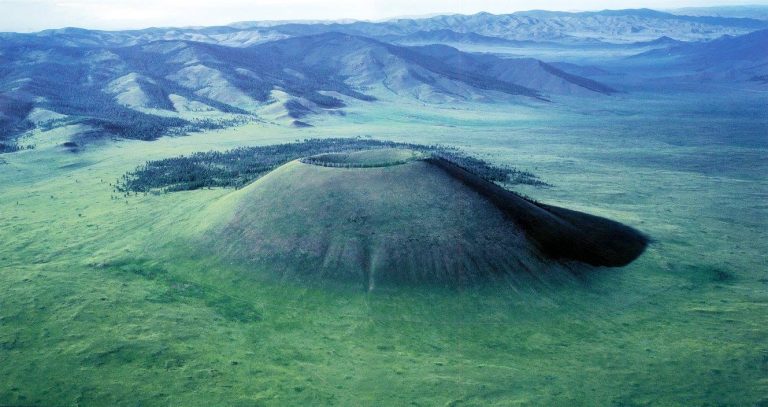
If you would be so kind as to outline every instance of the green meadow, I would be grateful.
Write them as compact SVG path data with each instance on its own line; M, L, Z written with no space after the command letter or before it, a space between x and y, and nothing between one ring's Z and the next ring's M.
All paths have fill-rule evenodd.
M233 128L148 141L117 141L91 145L76 154L51 145L0 156L0 405L49 406L462 405L607 405L768 405L768 141L768 105L764 94L730 90L705 94L631 93L576 102L567 99L529 105L493 104L424 105L403 99L351 106L346 117L327 116L314 121L316 128L296 129L256 122ZM117 178L149 160L250 145L266 145L308 138L357 137L454 146L495 163L533 172L552 187L521 185L514 190L540 201L615 219L646 232L653 241L644 255L627 267L597 269L582 276L468 288L408 287L363 290L358 286L275 278L268 269L259 269L190 243L203 230L200 217L237 192L231 188L123 196L112 191ZM36 139L61 136L56 134L35 134Z

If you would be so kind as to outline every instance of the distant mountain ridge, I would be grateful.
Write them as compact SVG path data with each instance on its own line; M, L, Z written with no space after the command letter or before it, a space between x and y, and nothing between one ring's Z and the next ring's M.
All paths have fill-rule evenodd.
M576 13L533 11L502 15L484 13L377 22L269 23L241 23L222 27L164 28L113 32L69 28L29 34L0 33L0 150L13 150L19 136L29 137L32 130L67 126L77 142L106 137L152 139L165 135L226 126L246 120L261 120L301 127L311 126L313 115L343 115L346 105L405 97L428 103L481 102L547 102L561 95L584 97L611 95L626 82L619 76L611 76L612 86L593 80L606 77L600 67L542 62L533 58L517 57L531 47L547 47L547 60L575 50L636 56L617 66L639 66L645 79L660 76L766 82L766 36L768 21L736 18L683 16L644 9ZM467 53L448 45L474 44L474 50L487 52L485 46L514 49L512 53Z
M689 7L671 10L669 12L679 15L700 16L725 17L738 18L747 18L763 20L768 20L768 5L737 5L733 6L722 6L700 7Z
M632 58L639 61L657 65L661 68L678 70L678 75L703 79L749 80L755 78L756 81L768 74L768 29L754 32L738 37L726 36L707 42L677 44L667 48L655 50L643 53Z
M679 15L647 9L631 9L575 13L547 11L530 11L498 15L483 13L471 15L443 15L426 18L400 19L381 22L269 22L240 22L228 26L180 28L154 28L124 31L102 31L71 28L44 31L28 34L2 33L0 39L10 41L23 38L23 42L45 41L59 45L80 46L129 46L161 40L185 40L231 46L248 46L289 37L338 32L387 40L397 36L410 36L422 32L467 34L468 37L477 36L518 41L567 41L581 42L592 40L625 43L651 41L663 36L686 41L709 40L725 35L739 35L768 27L768 21L745 18Z
M314 32L335 31L374 37L400 35L410 35L420 31L450 30L459 33L471 33L508 40L527 41L561 41L567 39L578 41L592 39L625 42L650 41L665 35L680 40L699 40L712 39L726 34L737 35L768 27L768 22L750 19L710 17L680 16L647 9L633 10L612 10L574 13L543 11L532 11L501 15L482 13L471 15L445 15L421 19L401 19L379 23L357 22L345 24L311 25L291 24L271 27L289 35L304 31Z

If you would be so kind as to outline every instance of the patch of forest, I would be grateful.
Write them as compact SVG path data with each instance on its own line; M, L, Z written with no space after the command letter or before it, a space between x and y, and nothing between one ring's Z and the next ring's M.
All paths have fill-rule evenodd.
M123 175L115 184L115 191L122 194L169 192L221 187L228 188L240 188L279 166L291 161L320 154L347 152L381 148L405 148L421 152L429 156L442 158L488 181L507 184L547 185L533 174L507 166L499 166L469 155L457 148L437 145L425 145L357 138L331 138L329 139L309 139L292 143L251 147L241 147L225 151L198 152L188 156L181 156L147 162L134 170Z

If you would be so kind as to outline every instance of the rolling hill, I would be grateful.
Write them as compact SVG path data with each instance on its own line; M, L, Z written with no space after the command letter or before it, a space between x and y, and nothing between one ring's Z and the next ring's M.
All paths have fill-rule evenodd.
M495 57L463 53L451 48L403 47L368 38L338 33L326 33L305 37L290 38L247 47L231 47L191 41L160 41L125 47L96 47L48 45L40 43L3 43L0 47L4 68L0 74L0 85L3 139L10 140L40 124L28 117L35 107L58 114L56 124L84 124L85 133L74 136L79 141L102 137L153 139L165 134L220 127L241 117L262 117L287 124L305 116L337 111L349 103L372 102L382 95L413 98L427 102L451 102L469 100L484 102L510 101L520 97L543 101L550 94L609 93L605 87L583 78L565 74L553 67L533 60L507 60Z

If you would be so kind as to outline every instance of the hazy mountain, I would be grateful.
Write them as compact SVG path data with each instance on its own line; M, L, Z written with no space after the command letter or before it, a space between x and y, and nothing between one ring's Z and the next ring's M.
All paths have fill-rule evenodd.
M272 29L289 35L335 31L377 37L412 35L419 32L430 32L448 30L460 33L473 33L481 36L524 41L562 41L581 42L592 39L610 42L628 42L649 41L665 36L680 40L695 40L712 39L726 34L738 35L768 27L768 22L759 20L737 18L682 16L645 9L635 10L609 10L597 12L568 13L564 12L533 11L502 15L483 13L471 15L446 15L420 19L401 19L379 23L357 22L346 24L327 24L323 25L293 24L273 26Z
M44 31L30 34L0 33L1 40L54 45L103 47L137 45L162 40L181 40L244 47L284 38L334 32L371 37L388 41L398 38L405 44L443 43L460 42L487 43L500 40L529 41L552 41L569 44L581 44L592 41L627 43L654 40L662 36L689 41L712 39L725 35L739 35L768 27L768 21L744 18L678 15L645 9L573 13L542 11L532 11L501 15L482 13L471 15L444 15L427 18L400 19L382 22L244 22L218 27L166 28L150 28L142 30L116 31L102 31L71 28Z
M182 113L207 111L244 114L269 101L273 90L280 89L323 108L337 108L345 105L339 99L322 94L318 91L331 91L363 100L373 99L355 91L338 77L319 70L308 70L298 75L290 72L286 61L267 55L260 48L235 48L185 41L162 41L129 47L108 48L48 46L35 43L0 47L3 69L0 73L0 94L2 98L0 125L6 140L33 126L33 122L26 117L37 107L65 116L68 123L84 124L88 134L82 137L100 137L107 135L130 138L153 139L174 129L206 128L219 125L206 119L189 121L196 118Z
M768 74L768 30L763 30L736 37L726 36L707 42L679 44L668 48L651 51L639 55L631 59L650 65L658 66L664 72L674 71L677 76L713 80L758 80Z
M531 47L567 48L576 46L583 47L623 47L634 43L609 43L589 38L585 39L580 39L568 36L564 36L556 40L545 41L541 40L515 40L478 34L471 32L458 32L448 29L439 29L427 31L418 31L414 33L403 35L390 35L375 37L380 40L402 45L427 45L434 44L455 45L468 44L477 45L524 48ZM635 44L644 44L652 42L639 42Z
M280 59L282 63L300 72L319 70L336 73L348 83L362 89L374 87L380 87L400 95L409 95L422 100L435 101L447 101L459 99L486 99L494 97L487 92L534 97L539 97L539 91L519 86L512 81L499 79L480 71L468 69L441 61L421 52L416 48L401 47L362 37L333 33L282 40L255 47L257 51Z
M504 15L483 13L378 22L292 23L242 23L221 27L165 28L112 32L69 28L29 34L0 33L0 140L7 151L10 142L31 129L72 125L78 140L106 136L152 139L165 134L225 126L236 121L260 119L304 126L316 114L342 114L346 105L403 97L434 103L450 103L462 101L509 102L523 99L545 101L557 95L594 96L610 94L616 90L592 79L608 78L617 88L646 77L670 77L700 80L752 80L756 83L768 82L766 54L766 21L739 18L682 16L649 10L622 10L582 13L534 11ZM468 49L487 50L497 46L520 50L545 47L548 61L574 51L605 55L638 55L614 65L584 67L571 64L550 64L531 58L513 58L463 52L443 44L469 44ZM631 71L636 77L622 76Z
M453 48L442 45L433 45L416 48L418 52L441 61L451 66L455 66L468 71L485 72L489 75L502 80L509 81L550 94L564 94L584 96L597 93L606 94L615 93L614 89L600 83L578 76L567 73L550 64L534 59L527 58L521 59L503 59L489 55L479 55L463 53Z
M689 7L671 10L670 12L677 15L700 16L726 17L737 18L747 18L764 20L768 20L768 5L740 5L736 6L724 6L702 7Z
M654 40L637 42L625 44L625 46L641 48L648 47L666 47L685 44L685 41L676 40L667 36L663 36Z
M139 30L114 31L89 30L77 28L67 28L41 31L36 33L23 34L17 33L0 33L0 38L6 43L10 43L88 47L123 47L165 40L170 41L175 40L217 44L222 45L244 47L288 37L289 35L266 28L256 29L244 29L225 26L223 27L177 28L150 28Z
M82 138L110 136L151 139L172 131L221 126L207 113L246 114L291 121L313 114L335 112L352 102L372 102L380 95L393 95L438 103L468 100L487 102L510 100L521 97L542 100L553 94L597 95L611 93L611 89L596 82L570 74L534 59L503 59L488 55L468 54L446 46L403 47L368 38L337 33L327 33L311 36L290 38L248 47L232 47L189 41L160 41L125 47L43 45L40 41L6 43L0 46L0 58L3 68L0 72L0 124L5 139L10 139L32 127L52 124L44 117L55 117L56 124L82 124Z
M405 45L445 44L473 44L496 45L522 45L534 42L526 41L519 41L507 40L502 38L482 35L470 32L458 32L448 29L439 29L428 31L419 31L405 35L391 35L379 37L378 39L384 41Z

